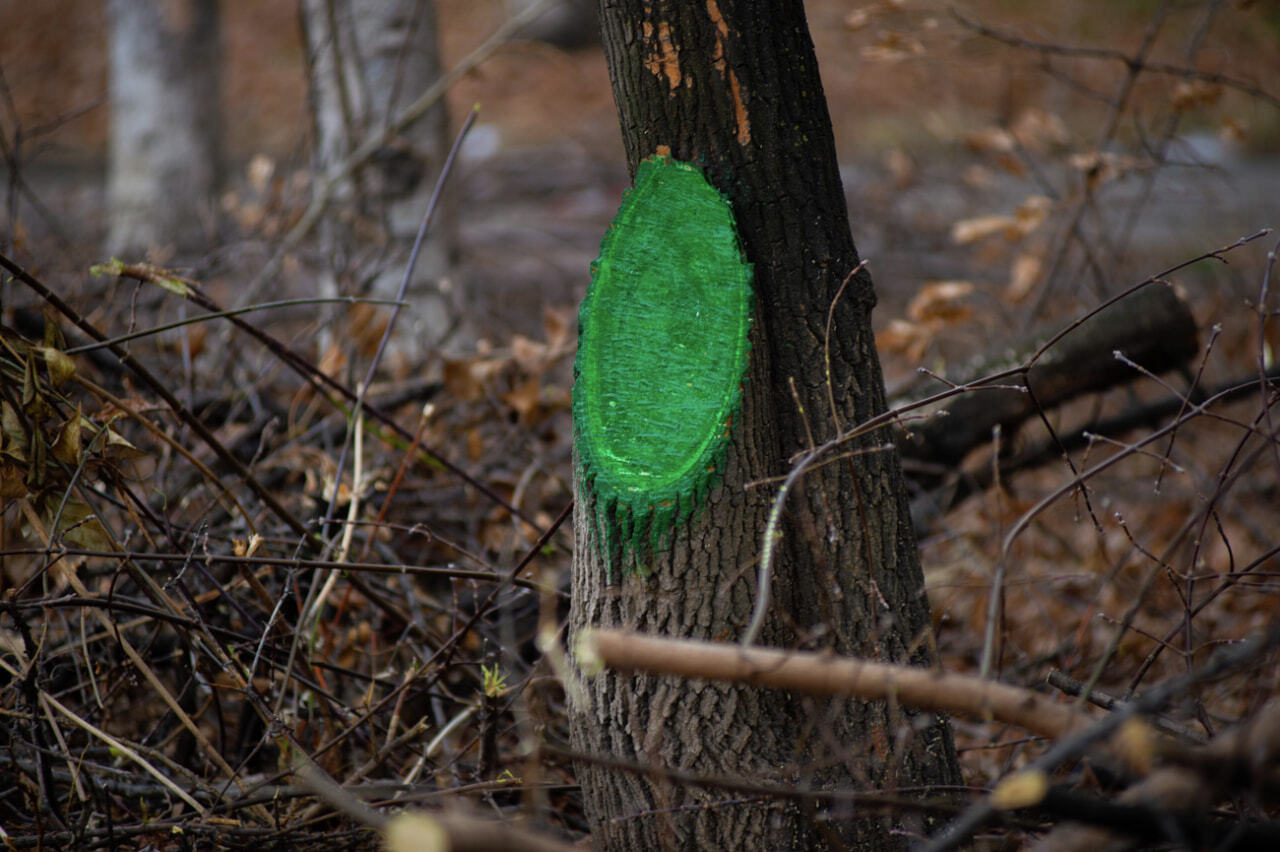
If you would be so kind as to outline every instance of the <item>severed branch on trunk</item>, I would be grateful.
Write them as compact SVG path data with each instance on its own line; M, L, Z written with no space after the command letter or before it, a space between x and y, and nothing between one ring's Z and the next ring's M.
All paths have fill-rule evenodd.
M907 473L926 487L938 484L948 471L954 470L972 450L989 443L996 428L1006 437L1038 413L1082 396L1129 382L1141 375L1131 364L1157 375L1183 366L1198 350L1197 329L1188 305L1167 285L1155 283L1129 295L1077 326L1034 358L1050 335L1044 335L1006 345L984 355L966 368L956 386L979 383L975 390L950 398L941 409L897 432L897 442ZM982 387L982 377L1007 372L1034 359L1025 372Z

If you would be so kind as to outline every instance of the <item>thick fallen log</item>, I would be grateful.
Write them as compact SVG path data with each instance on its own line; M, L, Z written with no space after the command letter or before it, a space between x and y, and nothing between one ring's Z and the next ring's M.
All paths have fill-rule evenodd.
M980 385L983 377L1004 373L1027 363L1052 335L1047 333L1000 347L968 365L954 385L980 384L972 390L949 399L941 408L899 430L896 440L908 471L917 473L925 483L932 473L935 481L958 466L970 451L990 443L996 427L1007 438L1040 409L1045 411L1081 396L1127 383L1143 375L1133 364L1156 376L1184 365L1198 350L1197 328L1189 308L1170 286L1156 282L1130 295L1085 321L1054 343L1023 373L1006 376L987 388Z
M1114 415L1086 422L1069 431L1031 443L1000 459L998 465L980 464L950 471L943 482L935 474L931 490L912 497L912 513L918 531L928 530L933 518L954 508L967 499L990 488L997 480L1060 460L1064 451L1070 452L1087 447L1096 436L1118 437L1141 428L1154 428L1175 416L1188 416L1188 400L1179 395L1171 394L1163 398L1132 406ZM1217 404L1225 404L1246 396L1259 394L1261 379L1255 375L1243 375L1208 388L1197 388L1196 400L1212 400ZM1272 383L1280 381L1280 367L1273 367L1265 372L1265 380Z

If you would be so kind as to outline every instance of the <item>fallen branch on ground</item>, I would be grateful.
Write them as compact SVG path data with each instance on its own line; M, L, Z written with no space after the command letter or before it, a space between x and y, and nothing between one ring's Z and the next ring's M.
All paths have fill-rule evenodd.
M1023 688L937 670L873 662L821 653L783 650L658 637L611 629L585 631L578 637L576 649L579 662L586 671L608 668L739 683L820 695L837 695L869 700L891 700L912 708L1001 721L1049 738L1057 738L1082 729L1095 720L1084 711Z
M1132 293L1074 328L1036 358L1047 336L1006 344L986 354L970 365L956 385L967 385L1035 359L1021 376L1003 380L997 386L981 387L946 401L945 414L939 412L913 424L894 438L907 465L944 471L954 469L970 451L989 443L996 426L1008 437L1039 410L1046 410L1087 394L1133 381L1143 375L1115 354L1120 353L1155 376L1181 366L1197 352L1197 329L1188 305L1168 286L1156 283Z
M385 846L391 852L503 852L514 848L533 852L568 852L576 847L520 826L481 817L457 809L429 812L408 809L389 818L360 800L309 760L298 764L295 769L298 779L330 805L361 823L376 829L383 834Z
M1149 728L1142 736L1129 738L1138 740L1136 763L1162 763L1116 797L1116 805L1144 808L1157 819L1145 822L1135 820L1114 822L1086 811L1072 814L1076 821L1060 824L1034 847L1041 852L1082 852L1105 847L1121 838L1139 837L1151 843L1171 839L1169 812L1184 815L1204 814L1219 801L1241 792L1266 799L1274 797L1280 785L1275 765L1280 754L1280 699L1273 699L1239 725L1223 732L1204 746L1190 746L1160 739ZM1225 822L1197 824L1184 822L1178 827L1182 833L1201 842L1230 840L1233 848L1275 849L1280 837L1280 825L1273 822L1236 826ZM1053 810L1054 799L1045 803ZM1060 795L1055 803L1062 803L1065 797Z
M1060 460L1063 452L1083 449L1099 437L1117 438L1142 427L1153 428L1170 418L1181 414L1188 418L1201 416L1199 411L1189 409L1187 398L1181 395L1172 395L1147 403L1133 406L1112 416L1090 422L1054 438L1048 437L999 459L998 464L974 464L950 471L944 481L912 500L912 515L918 531L927 530L932 519L955 508L967 499L990 488L998 479ZM1245 375L1197 392L1197 399L1212 399L1222 405L1245 396L1259 393L1261 383L1256 375ZM1273 367L1264 374L1267 381L1280 380L1280 367ZM908 476L913 472L908 462L904 467Z

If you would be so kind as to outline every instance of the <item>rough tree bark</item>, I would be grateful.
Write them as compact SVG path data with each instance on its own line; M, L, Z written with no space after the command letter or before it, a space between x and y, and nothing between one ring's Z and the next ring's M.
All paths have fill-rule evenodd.
M321 228L324 258L320 271L325 292L392 298L397 292L408 254L448 150L448 113L443 100L395 137L364 167L345 180L338 174L345 159L370 136L384 128L440 76L434 0L303 0L300 11L310 64L310 96L315 133L314 158L318 181L339 181L330 203L330 214ZM403 353L416 360L423 346L438 342L458 316L441 285L452 247L452 224L444 208L437 215L409 286L407 311L400 319L398 344Z
M630 168L658 152L695 165L731 203L745 254L754 265L755 312L748 372L720 483L660 553L646 554L644 565L600 540L615 514L597 501L578 471L571 629L604 625L692 638L734 641L743 634L756 598L757 563L769 500L794 455L884 410L883 380L869 322L875 296L865 271L841 285L859 263L849 229L829 118L801 0L709 0L705 3L611 0L601 5L603 38ZM851 798L812 807L664 780L662 769L825 790L881 790L957 781L958 768L946 722L879 704L813 699L672 678L605 674L588 680L571 716L574 748L602 760L580 763L578 775L598 844L607 849L698 848L766 849L839 847L896 848L903 842L891 818L859 810ZM851 455L812 470L791 497L772 584L773 603L763 636L771 646L821 648L878 660L933 664L930 620L899 461L883 430L850 441ZM626 771L608 761L638 764L654 772Z
M204 248L212 229L219 157L219 37L217 0L111 0L108 6L110 33L110 130L108 180L108 232L106 249L110 254L124 255L149 250L189 253Z

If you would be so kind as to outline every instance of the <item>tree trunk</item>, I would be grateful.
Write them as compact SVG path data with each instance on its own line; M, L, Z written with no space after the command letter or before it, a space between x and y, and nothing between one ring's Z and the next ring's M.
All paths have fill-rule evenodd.
M382 130L440 76L434 0L302 0L301 15L310 64L310 92L315 135L313 158L318 182L336 180L345 159L370 136ZM448 114L443 99L400 133L350 179L342 179L331 198L329 214L321 229L324 259L319 270L325 293L393 298L398 290L411 247L448 149ZM442 289L440 280L448 266L453 237L451 219L444 208L437 214L410 283L398 341L401 351L416 359L423 347L439 341L458 316Z
M800 0L710 0L705 4L621 0L602 4L603 37L631 172L655 152L696 166L731 204L743 250L755 269L749 365L717 483L692 512L648 548L613 545L630 534L614 502L602 499L578 457L572 631L597 624L683 637L733 641L743 636L757 595L757 565L768 506L794 455L883 411L884 389L869 318L876 297L865 271L840 285L859 263L849 230L829 117ZM664 770L801 789L863 791L957 782L958 770L947 723L881 704L799 698L787 694L670 678L606 673L589 680L571 718L574 747L600 760L580 765L578 774L597 841L604 849L898 847L904 842L892 818L858 810L853 796L807 804L664 780ZM878 660L934 664L930 619L898 458L882 430L849 441L850 456L810 470L790 498L772 580L773 601L762 639L778 647L822 648ZM608 765L610 761L639 765L639 772Z
M218 89L219 47L217 0L111 0L108 7L110 27L110 144L108 174L108 233L106 251L120 256L148 250L187 253L205 248L212 231L219 156L219 110Z

